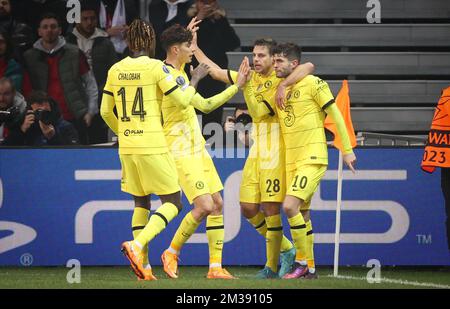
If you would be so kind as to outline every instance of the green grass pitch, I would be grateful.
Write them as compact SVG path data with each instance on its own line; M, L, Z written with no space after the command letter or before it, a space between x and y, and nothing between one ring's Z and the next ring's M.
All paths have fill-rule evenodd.
M61 267L0 267L0 288L38 289L43 288L71 289L80 288L112 289L116 288L139 289L263 289L338 288L348 289L359 288L373 289L406 288L450 288L450 268L439 269L421 268L414 269L398 268L381 268L381 283L368 283L366 279L368 268L358 267L341 267L339 272L340 278L332 277L333 272L332 268L318 268L319 280L256 280L252 278L260 268L254 267L228 267L227 269L240 279L234 280L209 280L205 278L208 267L200 267L180 266L180 279L168 279L161 267L154 267L154 272L159 280L149 282L137 281L129 267L90 267L86 266L81 268L81 283L69 284L66 279L69 268Z

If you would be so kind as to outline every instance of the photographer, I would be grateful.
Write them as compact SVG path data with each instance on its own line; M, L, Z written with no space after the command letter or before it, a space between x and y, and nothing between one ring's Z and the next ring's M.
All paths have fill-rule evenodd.
M10 132L3 144L10 146L34 146L57 145L64 145L79 144L78 136L76 131L72 124L63 120L55 102L44 92L40 91L35 91L31 93L29 100L29 107L22 117L23 120L21 125Z
M14 84L12 80L4 77L0 79L0 142L7 137L10 131L16 127L20 126L22 120L21 115L26 109L26 103L24 98L21 94L16 91Z
M233 145L228 145L226 146L241 147L250 147L250 130L252 122L251 116L248 113L247 108L245 104L240 104L235 108L234 117L228 116L225 122L223 125L226 141L233 141ZM234 136L237 131L237 142L235 142Z

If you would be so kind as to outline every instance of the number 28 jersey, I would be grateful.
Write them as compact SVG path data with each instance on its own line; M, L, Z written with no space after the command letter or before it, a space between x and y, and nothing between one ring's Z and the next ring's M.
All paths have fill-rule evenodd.
M117 63L108 71L108 78L104 90L104 95L108 95L113 96L115 105L117 109L118 122L117 131L120 154L155 154L168 153L168 149L162 125L161 106L163 95L168 94L178 88L176 82L168 69L163 62L144 56L133 58L128 57Z

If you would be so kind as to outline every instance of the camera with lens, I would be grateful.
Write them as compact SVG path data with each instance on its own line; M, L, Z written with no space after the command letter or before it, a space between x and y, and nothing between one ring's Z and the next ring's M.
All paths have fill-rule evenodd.
M36 122L41 121L46 125L52 124L51 123L51 112L46 110L40 109L39 109L32 111L33 110L28 111L27 115L28 114L34 114L35 120Z
M20 113L19 109L17 106L13 106L5 110L0 110L0 125L3 123L7 123L13 121Z
M245 113L241 113L235 120L235 124L242 124L238 126L235 127L239 130L240 128L241 130L244 129L244 130L248 128L247 125L251 124L252 123L252 119L250 115Z

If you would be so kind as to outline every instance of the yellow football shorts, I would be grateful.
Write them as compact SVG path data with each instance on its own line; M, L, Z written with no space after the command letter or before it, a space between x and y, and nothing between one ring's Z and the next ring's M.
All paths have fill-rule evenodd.
M246 161L242 174L242 180L240 188L240 202L258 204L265 202L273 202L282 203L284 199L286 191L284 154L282 154L273 160L262 160L262 158L249 156Z
M303 210L308 210L310 206L311 199L327 169L327 165L310 164L298 166L296 169L293 169L287 172L287 182L288 186L286 195L294 196L304 201L304 202L301 208Z
M120 160L122 167L122 174L121 187L122 191L129 193L135 196L146 196L150 194L165 195L174 193L180 191L176 166L171 154L167 153L161 154L151 154L147 155L139 154L123 154L119 155Z
M179 177L179 183L190 204L192 204L195 198L201 195L208 194L213 194L222 190L223 190L223 185L212 160L212 159L205 148L202 153L197 155L193 155L177 158L175 160L176 165Z

